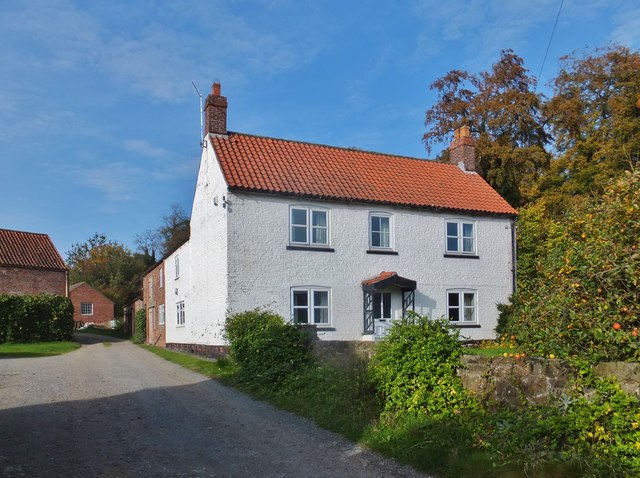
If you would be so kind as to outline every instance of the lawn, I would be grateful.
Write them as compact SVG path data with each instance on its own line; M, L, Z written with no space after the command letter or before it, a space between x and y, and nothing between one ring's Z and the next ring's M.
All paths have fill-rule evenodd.
M156 347L149 345L140 345L140 346L164 359L182 366L183 367L211 378L219 379L233 375L237 371L237 367L231 362L225 359L211 360L184 353L176 352L162 348Z
M28 343L8 343L0 344L0 358L13 358L36 357L42 357L60 355L70 352L79 348L80 344L76 342L70 342L50 342Z

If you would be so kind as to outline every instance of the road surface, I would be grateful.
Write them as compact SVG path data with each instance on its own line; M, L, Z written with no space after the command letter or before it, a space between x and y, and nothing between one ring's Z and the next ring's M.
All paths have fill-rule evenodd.
M363 477L424 476L409 468L365 450L332 433L320 429L306 420L276 409L198 374L184 369L128 342L103 337L78 334L83 347L60 357L0 359L0 477Z

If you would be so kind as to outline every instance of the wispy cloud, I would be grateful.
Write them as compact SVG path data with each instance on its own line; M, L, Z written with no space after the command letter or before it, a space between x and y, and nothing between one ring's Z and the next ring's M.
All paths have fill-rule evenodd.
M131 139L125 141L123 145L124 149L137 154L154 158L164 158L170 156L170 152L168 150L155 146L149 142L145 140L137 139Z
M124 162L114 162L74 170L74 174L75 180L80 184L95 189L104 195L107 200L120 202L125 201L131 201L139 198L138 197L136 185L143 176L144 170L130 165Z

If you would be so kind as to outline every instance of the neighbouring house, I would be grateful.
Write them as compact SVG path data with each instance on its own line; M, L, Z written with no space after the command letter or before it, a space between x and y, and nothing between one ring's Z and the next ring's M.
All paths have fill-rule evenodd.
M0 229L0 294L20 295L35 294L50 294L64 296L68 296L68 268L50 238L47 234Z
M166 273L166 346L199 351L224 346L225 315L258 307L269 309L294 322L314 325L321 341L371 341L384 336L391 323L413 311L436 318L445 317L469 339L493 338L498 316L497 304L507 302L515 286L515 221L517 212L475 172L475 141L466 127L456 131L450 152L454 165L419 159L227 131L227 101L216 82L205 102L205 134L191 217L191 238L164 261Z
M164 347L166 339L165 328L166 313L165 306L165 261L161 260L148 269L143 275L143 300L146 311L146 325L147 343Z
M103 327L111 328L115 327L115 303L99 291L85 282L81 282L69 286L69 296L74 307L74 320L77 327L89 323Z

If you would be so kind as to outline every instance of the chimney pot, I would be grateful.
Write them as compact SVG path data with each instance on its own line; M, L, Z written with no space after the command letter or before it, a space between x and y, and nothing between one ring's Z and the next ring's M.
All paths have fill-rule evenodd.
M211 94L215 96L221 96L221 87L220 83L216 81L217 82L214 82L212 86L212 90Z

